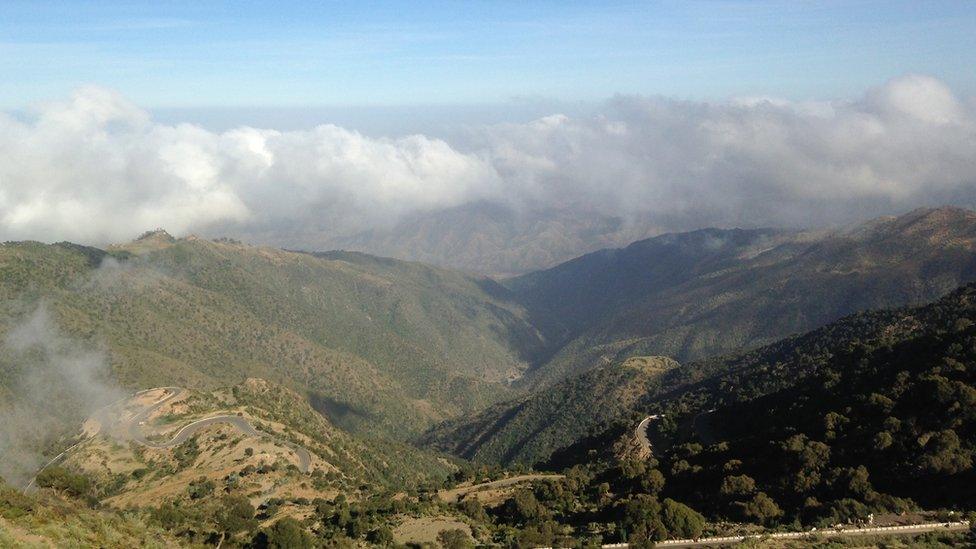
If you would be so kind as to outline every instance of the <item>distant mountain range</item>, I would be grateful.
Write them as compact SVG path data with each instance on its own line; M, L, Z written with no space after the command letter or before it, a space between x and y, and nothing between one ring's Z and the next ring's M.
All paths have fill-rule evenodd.
M548 269L504 282L530 311L532 321L546 336L551 357L528 374L531 383L549 383L572 373L632 355L663 355L686 361L757 346L799 332L810 330L855 311L926 303L976 278L976 212L955 208L920 209L898 217L881 218L840 230L816 232L705 229L688 233L670 234L640 241L620 249L601 250Z
M491 202L476 202L458 207L411 215L388 229L378 229L338 238L325 237L318 233L288 235L280 240L305 249L341 249L358 250L372 254L423 262L469 272L498 276L510 276L550 267L585 253L608 247L622 246L639 239L662 233L661 229L646 219L627 220L598 213L554 209L523 211Z

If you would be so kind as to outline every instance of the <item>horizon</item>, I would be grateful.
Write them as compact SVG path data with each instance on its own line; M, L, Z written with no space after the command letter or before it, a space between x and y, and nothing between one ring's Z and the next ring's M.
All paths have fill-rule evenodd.
M550 235L549 262L659 234L708 227L831 227L924 206L976 205L976 75L966 62L976 56L976 5L947 2L710 2L433 3L415 7L392 1L362 6L165 3L145 6L106 1L38 6L14 1L0 23L0 64L11 76L0 97L0 239L71 240L90 245L117 242L160 225L177 234L219 235L287 249L348 249L483 270L522 270L532 263L526 253L501 249ZM454 263L458 245L472 256Z

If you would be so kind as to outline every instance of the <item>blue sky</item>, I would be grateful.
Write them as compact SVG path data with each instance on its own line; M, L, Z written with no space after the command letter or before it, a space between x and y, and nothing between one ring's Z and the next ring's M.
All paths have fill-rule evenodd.
M819 99L856 96L898 74L913 72L934 75L965 96L976 90L976 2L803 2L799 1L497 2L27 2L4 0L0 13L0 108L15 109L39 100L62 97L79 85L91 83L115 89L147 108L236 107L379 106L599 101L617 94L661 95L693 99L720 99L732 96L769 95L795 99Z

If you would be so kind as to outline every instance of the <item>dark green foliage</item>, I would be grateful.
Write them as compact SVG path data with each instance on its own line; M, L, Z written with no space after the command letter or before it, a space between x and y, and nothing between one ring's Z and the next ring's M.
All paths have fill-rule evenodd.
M277 521L270 527L259 533L253 541L254 547L262 549L305 549L314 547L313 540L306 532L302 524L293 518L287 517Z
M216 522L221 531L231 536L241 531L253 530L257 525L255 518L255 510L247 498L239 495L230 495L222 497L219 503L220 510L216 516Z
M451 529L439 532L437 536L438 541L444 549L472 549L476 546L473 541L467 533L460 529Z
M10 520L16 519L30 513L34 507L34 503L32 499L21 492L0 482L0 516Z
M528 524L538 522L549 517L549 512L546 507L539 502L535 496L534 492L528 489L519 489L514 495L505 502L503 510L504 515L511 521L517 524Z
M665 529L673 536L686 539L696 539L701 536L705 525L705 521L704 517L689 507L671 499L665 499L661 510L662 520Z
M204 477L201 477L190 482L187 488L187 493L191 499L200 499L210 496L214 491L216 487L213 481Z
M653 402L654 406L681 425L660 449L668 477L664 493L717 516L772 524L782 520L864 522L870 513L905 511L914 506L976 508L976 469L972 466L976 449L976 330L968 319L976 317L976 287L968 286L927 307L856 315L816 331L738 356L699 364L701 371L719 372Z
M371 531L367 537L367 539L372 545L382 547L388 546L393 544L393 533L388 527L382 526Z
M36 484L40 487L53 489L74 497L82 497L90 495L91 489L91 485L90 481L86 476L74 473L61 466L54 465L46 468L39 473L36 478Z
M628 534L628 541L632 544L638 544L666 539L668 533L661 516L661 506L656 498L644 495L637 495L626 503L622 526Z

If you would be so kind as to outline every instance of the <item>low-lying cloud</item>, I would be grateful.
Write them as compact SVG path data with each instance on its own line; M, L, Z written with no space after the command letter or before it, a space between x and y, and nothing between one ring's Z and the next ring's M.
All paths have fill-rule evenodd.
M881 213L946 202L967 205L976 204L976 116L973 101L957 97L944 83L930 77L909 75L889 81L854 100L825 103L798 103L766 98L739 99L718 104L649 97L616 97L590 117L553 115L525 124L503 124L476 128L452 143L419 135L377 140L331 124L300 132L245 128L216 133L193 125L163 125L116 93L97 88L80 89L67 101L40 106L29 121L0 116L0 239L71 240L95 244L128 239L148 228L163 227L175 233L224 233L289 244L288 236L315 233L338 236L391 225L404 216L484 200L501 202L524 211L553 207L646 220L663 229L737 225L813 226L853 221Z
M0 405L0 473L5 480L24 485L47 459L42 452L60 437L74 435L85 418L96 409L122 397L123 393L111 379L107 357L103 352L65 335L59 329L47 307L42 304L12 325L0 342L0 377L4 381L0 393L7 392Z

